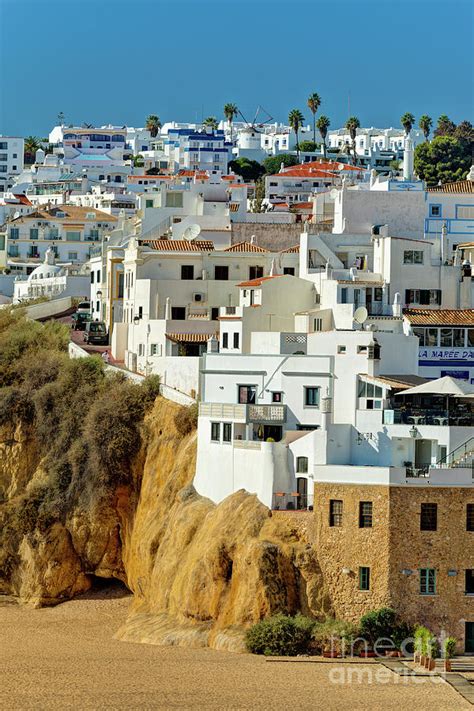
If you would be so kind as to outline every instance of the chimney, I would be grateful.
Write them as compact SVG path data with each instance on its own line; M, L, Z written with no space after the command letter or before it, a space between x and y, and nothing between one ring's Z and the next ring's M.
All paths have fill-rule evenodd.
M166 297L165 306L165 320L171 320L171 301L170 297Z
M394 299L392 307L393 317L396 318L401 318L401 296L399 292L395 292Z

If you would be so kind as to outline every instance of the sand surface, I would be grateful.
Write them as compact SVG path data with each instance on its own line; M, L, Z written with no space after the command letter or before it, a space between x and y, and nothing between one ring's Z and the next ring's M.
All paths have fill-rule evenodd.
M322 709L381 710L415 708L419 711L457 711L473 708L444 682L436 684L423 679L403 680L378 665L342 665L345 676L341 683L331 683L330 672L334 664L267 662L264 658L219 652L207 649L185 649L125 643L113 640L113 633L125 619L130 599L116 592L103 592L72 601L54 608L36 610L17 606L0 597L0 708L9 710L118 709ZM382 671L382 679L359 683L355 675L351 682L346 678L352 669L353 673Z

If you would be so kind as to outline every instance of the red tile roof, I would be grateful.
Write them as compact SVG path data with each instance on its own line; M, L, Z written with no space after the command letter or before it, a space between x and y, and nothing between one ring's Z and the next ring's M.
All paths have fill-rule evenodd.
M271 276L266 276L243 282L237 285L240 287L255 287L260 286L263 282L276 278L283 276L284 275L275 275Z
M140 240L140 242L156 251L167 252L209 252L214 251L214 243L210 240L197 240L193 241L181 240L168 240L164 239L156 240L145 240Z
M236 243L227 248L221 251L228 252L253 253L268 253L268 250L257 245L248 242L242 241L243 242Z
M455 193L474 193L474 181L468 180L456 181L458 182L447 183L443 185L430 188L428 188L428 192Z
M287 253L299 253L300 249L300 245L298 244L284 250L280 250L282 254Z
M411 325L432 326L474 326L474 309L442 309L438 310L422 309L403 309L403 316L409 321Z

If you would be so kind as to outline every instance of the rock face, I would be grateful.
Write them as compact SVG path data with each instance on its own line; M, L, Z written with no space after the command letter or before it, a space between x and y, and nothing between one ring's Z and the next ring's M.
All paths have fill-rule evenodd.
M54 604L89 589L97 577L121 579L134 594L129 620L117 634L120 639L156 643L210 646L238 650L242 648L242 632L246 626L266 615L278 611L318 614L330 611L321 591L321 573L306 531L294 525L295 518L274 515L252 495L240 490L218 505L198 495L192 487L195 464L195 433L182 438L176 430L173 419L179 407L159 397L147 422L147 431L140 454L134 462L130 485L117 487L106 499L100 497L93 505L68 508L64 519L33 523L27 531L18 532L14 525L15 517L21 515L25 494L42 480L41 463L35 459L34 432L17 433L14 445L11 441L0 445L0 491L4 498L0 506L0 529L4 525L3 543L7 545L0 567L0 591L17 595L23 602L39 605Z

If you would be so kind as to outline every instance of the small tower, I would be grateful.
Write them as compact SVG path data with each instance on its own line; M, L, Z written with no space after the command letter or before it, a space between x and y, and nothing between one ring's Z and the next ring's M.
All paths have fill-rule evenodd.
M403 176L404 180L408 181L412 180L413 176L414 162L414 155L413 142L410 135L406 135L404 141L403 171Z

